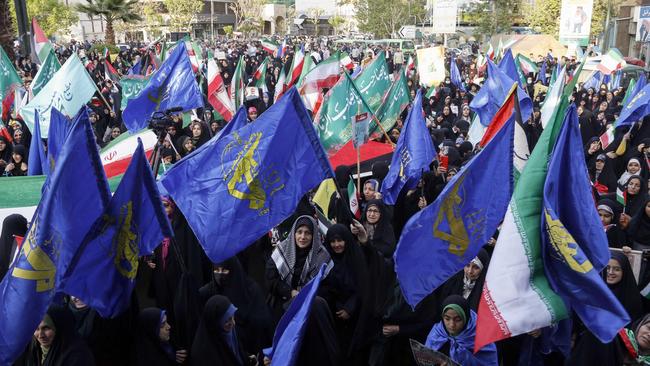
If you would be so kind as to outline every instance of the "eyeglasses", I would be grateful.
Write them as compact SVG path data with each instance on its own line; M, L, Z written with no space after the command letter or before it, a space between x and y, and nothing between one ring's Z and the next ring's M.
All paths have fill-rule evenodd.
M368 208L367 213L372 213L376 214L380 213L380 211L376 209L369 209Z

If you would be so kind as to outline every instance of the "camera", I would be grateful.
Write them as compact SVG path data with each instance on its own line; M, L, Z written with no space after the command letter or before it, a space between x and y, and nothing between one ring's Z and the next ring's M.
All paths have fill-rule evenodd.
M183 108L181 107L174 107L168 109L164 111L157 111L152 114L148 122L148 127L158 134L165 131L169 127L173 125L172 114L179 112L182 112Z

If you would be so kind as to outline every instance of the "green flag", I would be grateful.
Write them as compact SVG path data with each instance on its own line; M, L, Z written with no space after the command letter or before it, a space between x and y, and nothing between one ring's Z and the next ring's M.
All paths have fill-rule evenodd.
M140 92L147 84L150 77L131 77L127 76L120 80L120 84L122 88L121 109L124 110L129 100L135 98Z
M410 98L408 86L404 74L400 72L397 79L392 84L376 114L377 120L379 120L384 131L389 131L396 123L397 119L410 102ZM374 138L383 133L376 123L371 123L371 137Z
M375 58L361 73L354 81L356 86L366 102L373 112L377 111L382 102L383 99L386 92L391 86L388 68L386 61L385 53L382 50Z
M3 102L0 106L1 115L4 117L7 112L4 108L10 108L9 98L11 97L16 87L22 84L22 80L2 47L0 47L0 102Z
M53 76L61 67L61 65L52 49L50 49L46 57L37 73L32 81L31 86L33 96L36 96L47 83Z
M631 97L632 96L630 96L635 87L636 81L636 79L632 78L634 79L631 79L629 84L626 90L626 92L622 102L622 105L626 107L627 103Z
M365 113L373 114L369 106L368 106L347 73L345 73L337 83L327 94L324 99L323 104L315 119L320 141L330 156L342 148L352 137L352 124L356 117Z

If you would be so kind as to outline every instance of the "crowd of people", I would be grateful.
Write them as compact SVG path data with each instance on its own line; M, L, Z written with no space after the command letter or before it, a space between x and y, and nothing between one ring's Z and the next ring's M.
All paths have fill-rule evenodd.
M406 73L412 98L421 87L428 98L422 103L431 139L445 162L433 161L415 189L402 192L394 206L383 204L380 188L389 168L387 161L374 162L371 175L363 180L360 198L361 218L355 219L349 211L347 188L354 171L348 166L338 166L335 172L339 193L333 193L326 208L314 203L313 192L304 197L291 217L237 255L221 263L211 263L175 202L169 197L160 198L174 230L174 241L167 237L150 256L142 257L130 309L114 319L103 318L78 298L70 296L50 307L16 365L259 365L272 361L262 352L272 344L275 327L295 297L325 263L331 268L319 287L309 318L296 365L415 365L410 345L411 338L463 365L623 365L650 364L650 303L640 292L650 281L646 255L650 246L650 127L645 118L628 130L617 132L615 141L605 148L598 139L621 112L626 85L610 90L607 84L585 90L579 83L570 100L577 105L584 150L597 208L613 254L602 277L633 320L611 343L603 344L575 316L550 327L491 344L473 353L478 304L498 232L465 267L412 309L403 298L394 270L393 256L400 234L409 218L435 200L449 181L480 149L467 139L474 114L468 106L479 89L485 71L477 66L475 57L455 59L465 84L465 91L447 77L432 93L420 86L416 69ZM55 53L62 63L75 52L84 55L91 76L100 89L89 104L93 111L91 119L99 148L126 131L121 119L120 86L106 78L102 55L90 51L90 44L55 45ZM213 137L227 123L212 112L206 97L206 105L187 126L180 115L174 115L161 157L171 165ZM407 59L402 51L383 46L335 45L325 39L295 39L294 43L304 42L306 55L316 64L339 50L347 52L356 64L362 65L383 50L390 73L403 72ZM219 62L224 83L228 86L240 56L244 57L247 75L252 75L267 55L256 41L225 40L217 43L201 42L205 61L209 53L225 55ZM19 117L3 120L11 139L0 135L0 174L9 177L26 175L31 132ZM14 236L25 236L29 218L14 214L5 218L0 236L0 279L6 275L16 251ZM267 92L260 93L261 98L245 101L250 122L272 105L274 92L282 67L292 62L292 50L281 59L273 57L267 72ZM543 130L540 111L546 92L536 91L537 75L529 74L524 87L533 101L533 115L524 125L531 152ZM111 63L124 76L137 63L144 65L144 74L155 72L155 62L149 60L146 46L121 50ZM552 70L559 62L570 76L579 63L574 59L526 55ZM34 79L38 66L26 57L14 60L26 87ZM398 140L408 107L384 139ZM642 251L640 271L635 273L628 258L636 251ZM323 231L317 210L327 212L330 227ZM624 204L615 199L617 190L625 192ZM206 93L205 77L196 76Z

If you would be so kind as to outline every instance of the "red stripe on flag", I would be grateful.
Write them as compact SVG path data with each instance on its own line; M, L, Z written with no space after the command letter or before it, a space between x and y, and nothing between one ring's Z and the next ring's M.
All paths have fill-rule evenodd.
M493 301L490 295L487 282L485 281L478 309L477 325L476 332L474 354L487 345L502 339L509 338L511 334L496 305Z
M505 102L497 112L489 125L486 130L480 143L480 147L485 147L487 144L496 134L502 127L512 116L514 112L515 104L516 90L515 88L513 93L512 91Z

